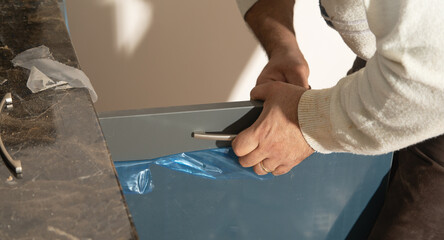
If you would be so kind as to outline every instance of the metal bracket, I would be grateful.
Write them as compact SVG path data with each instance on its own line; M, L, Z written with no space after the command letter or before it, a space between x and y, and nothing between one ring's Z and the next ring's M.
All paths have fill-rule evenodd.
M22 161L13 159L8 152L5 147L2 138L0 133L0 149L2 153L2 155L7 159L5 159L8 164L12 167L13 167L15 172L18 174L22 174L22 169L21 162ZM12 102L12 97L11 93L10 93L5 94L5 95L0 103L0 115L5 106L5 104L7 109L9 109L13 107Z

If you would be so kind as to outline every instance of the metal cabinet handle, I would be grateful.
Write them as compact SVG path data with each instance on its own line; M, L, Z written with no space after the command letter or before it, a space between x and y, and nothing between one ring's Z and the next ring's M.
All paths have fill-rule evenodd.
M2 155L7 159L5 159L8 164L12 167L13 167L15 171L17 174L21 174L22 172L21 160L14 160L7 151L5 147L0 133L0 149L2 153ZM5 94L5 95L0 103L0 114L5 107L5 103L6 104L6 108L11 108L12 106L12 97L11 93L9 93Z
M227 134L215 133L197 132L193 132L192 135L193 138L206 140L221 141L230 141L234 139L237 135L238 134Z

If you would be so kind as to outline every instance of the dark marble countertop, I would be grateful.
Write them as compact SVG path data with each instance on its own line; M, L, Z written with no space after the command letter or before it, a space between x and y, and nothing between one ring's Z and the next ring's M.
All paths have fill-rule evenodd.
M21 160L23 171L23 178L16 178L0 158L0 239L137 239L136 234L117 180L115 171L90 97L86 89L48 90L33 94L26 86L29 70L13 67L10 60L24 50L42 45L49 47L54 57L58 61L74 67L79 67L77 59L56 0L0 0L0 99L8 92L12 92L13 108L0 113L0 133L6 148L13 158Z

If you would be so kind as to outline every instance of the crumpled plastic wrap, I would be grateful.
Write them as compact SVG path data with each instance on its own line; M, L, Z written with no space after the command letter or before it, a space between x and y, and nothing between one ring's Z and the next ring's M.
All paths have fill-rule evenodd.
M258 175L250 168L245 168L240 165L237 157L231 148L217 148L212 149L188 152L171 155L149 160L131 161L118 161L114 162L118 175L119 180L125 194L145 194L153 191L155 181L152 177L150 167L154 165L165 167L169 169L186 173L200 177L217 180L236 179L253 179L262 180L272 178L270 174L263 176Z
M96 102L98 98L96 93L89 79L84 72L76 68L64 64L54 60L48 47L43 45L38 47L29 49L19 54L11 61L15 66L19 66L27 69L31 71L28 79L27 86L33 93L45 90L49 88L54 88L58 89L63 88L82 88L84 87L88 89L91 96L92 101Z

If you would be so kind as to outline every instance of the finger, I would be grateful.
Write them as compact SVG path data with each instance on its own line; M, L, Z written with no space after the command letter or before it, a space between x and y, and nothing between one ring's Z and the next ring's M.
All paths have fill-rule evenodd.
M266 117L268 112L268 108L264 108L256 121L248 128L243 131L237 135L235 139L232 142L232 147L234 152L238 157L242 157L250 153L256 149L259 145L259 137L257 132L256 131L258 127L259 127ZM260 159L263 159L263 155L262 158Z
M234 152L238 157L242 157L252 152L257 148L259 144L258 139L255 135L253 129L253 127L249 127L237 135L235 139L234 139L232 143L232 147Z
M277 83L275 82L268 82L270 83L266 83L258 85L253 88L250 93L250 98L253 100L260 100L265 101L269 95L272 84Z
M270 159L266 158L268 159L265 159L260 162L253 167L254 171L259 175L264 175L270 173L272 173L278 166L279 168L279 163Z
M258 85L270 82L275 81L271 76L266 76L268 75L264 73L265 69L264 70L258 77L256 81L256 85Z
M281 165L278 161L274 159L267 158L262 161L262 166L266 169L264 170L269 170L270 173L274 171Z
M274 74L267 74L263 72L264 73L261 73L256 81L256 85L258 85L273 82L277 81L286 82L286 80L283 74L279 73L278 75Z
M256 82L256 86L259 85L265 84L268 83L275 81L276 81L276 80L268 78L258 78Z
M269 173L270 172L267 172L261 167L259 163L253 166L253 168L254 172L258 175L265 175Z
M293 167L282 165L279 166L271 173L275 176L277 176L285 174L289 172L292 168Z
M290 71L286 72L285 77L288 83L303 87L307 89L308 89L308 82L309 70L304 68L298 67L297 67L293 70L295 71Z
M260 150L260 148L259 147L254 150L246 155L241 157L239 157L239 163L244 167L251 167L257 164L261 161L265 159L268 156L265 156L264 152Z

